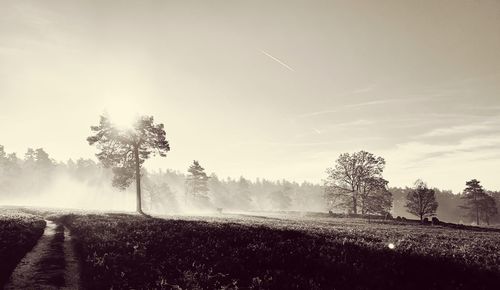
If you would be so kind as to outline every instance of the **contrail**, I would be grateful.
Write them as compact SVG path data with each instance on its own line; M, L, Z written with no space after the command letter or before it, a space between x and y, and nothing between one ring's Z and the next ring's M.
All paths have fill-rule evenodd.
M293 72L295 72L295 70L285 63L279 59L264 51L259 49L260 52L270 58L278 63L289 70Z

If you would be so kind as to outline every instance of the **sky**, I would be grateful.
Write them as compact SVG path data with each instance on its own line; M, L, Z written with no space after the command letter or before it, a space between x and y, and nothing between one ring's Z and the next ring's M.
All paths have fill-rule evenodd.
M0 142L6 150L22 156L28 147L43 148L56 160L95 158L96 148L89 146L85 138L91 134L89 126L98 124L99 116L107 111L117 121L124 122L136 115L154 115L155 121L164 123L171 149L167 157L147 160L148 169L168 168L185 172L195 158L205 169L220 176L295 180L319 183L326 178L325 168L333 166L340 153L366 150L386 159L385 177L391 186L411 186L418 177L434 187L461 191L467 180L478 178L487 189L500 191L500 0L370 1L304 1L214 1L0 0Z

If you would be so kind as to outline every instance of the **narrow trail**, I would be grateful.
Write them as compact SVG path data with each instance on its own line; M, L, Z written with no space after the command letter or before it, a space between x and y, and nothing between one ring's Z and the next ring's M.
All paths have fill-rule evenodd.
M13 272L8 283L6 284L4 289L78 289L82 289L80 281L79 266L68 229L51 221L46 220L47 225L43 234L33 249L22 259Z

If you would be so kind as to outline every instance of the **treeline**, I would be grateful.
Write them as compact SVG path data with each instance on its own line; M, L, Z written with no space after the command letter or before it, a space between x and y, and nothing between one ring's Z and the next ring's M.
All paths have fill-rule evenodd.
M467 206L467 200L464 192L454 193L450 190L441 190L437 188L431 188L435 193L435 198L438 206L434 216L435 216L444 221L455 223L477 223L476 217ZM398 216L409 218L415 218L415 215L409 213L406 206L408 193L415 189L408 187L403 188L399 187L392 187L388 190L393 194L393 208L392 213L395 217ZM481 217L480 223L500 224L500 214L494 214L491 216L485 216ZM492 191L486 190L485 194L491 197L494 201L497 213L499 211L500 201L500 191Z
M142 181L144 210L155 213L171 213L221 209L231 211L261 210L312 211L326 211L322 193L324 189L319 185L306 182L300 183L285 180L273 181L262 179L251 180L241 177L237 179L229 178L220 178L214 173L206 174L205 169L195 162L199 166L198 171L189 172L187 164L185 173L171 170L147 171L144 167L141 171ZM98 203L101 199L100 192L111 190L111 183L114 175L111 169L107 168L91 159L68 160L67 162L58 162L52 159L44 149L28 149L24 156L20 157L15 153L8 153L4 151L4 147L0 145L0 202L7 203L13 199L18 200L23 199L28 203L31 198L47 190L51 190L51 185L63 179L68 184L72 184L76 187L82 185L89 191L88 198L93 199ZM200 183L196 185L193 192L193 176L197 177L205 175ZM71 200L73 191L69 187L65 197ZM132 195L133 186L126 189Z
M479 226L482 222L487 224L500 222L500 218L498 214L498 206L500 202L500 194L496 192L491 192L484 189L478 180L474 179L466 182L463 192L455 195L450 192L442 192L436 189L429 188L423 181L417 180L412 188L389 188L387 180L383 176L385 165L384 159L366 151L340 154L333 167L327 169L328 176L324 183L325 198L330 210L356 216L366 216L375 215L387 217L391 214L401 216L416 216L425 224L431 217L438 221L437 216L446 221L461 222L468 222L472 221Z
M388 187L388 181L382 178L384 160L364 151L353 154L344 154L340 156L334 168L328 170L329 176L323 185L305 182L299 183L285 180L273 181L262 179L250 180L243 177L237 178L220 178L214 173L208 174L198 161L186 166L186 172L167 170L151 171L141 170L143 194L142 199L145 211L153 213L174 213L204 210L214 211L220 209L227 211L291 211L324 212L331 210L341 213L374 214L381 215L390 214L394 217L421 218L436 216L443 221L459 223L485 223L500 224L500 215L496 214L500 200L500 192L487 191L480 187L468 192L476 192L477 202L474 202L474 195L467 196L467 191L457 193L431 188L424 184L404 188ZM24 200L28 205L30 200L45 191L52 189L51 185L63 179L69 186L63 197L69 199L75 198L71 186L77 187L83 185L90 201L97 202L110 201L102 198L114 190L111 186L114 174L112 170L91 159L68 160L67 162L56 162L42 148L30 149L21 157L4 151L4 147L0 145L0 202L8 203L14 200ZM409 198L413 197L413 204L419 204L416 193L423 197L431 194L430 206L420 217L417 209L409 207ZM341 174L349 171L361 174L350 178ZM133 196L133 185L126 190L130 200ZM354 166L354 159L359 159L358 167ZM359 194L354 195L352 188L356 188ZM363 165L366 169L360 170L359 165ZM434 199L437 207L431 206ZM351 180L351 184L346 184L345 180ZM109 208L120 208L111 204ZM487 207L493 203L495 208ZM57 204L66 204L62 201Z

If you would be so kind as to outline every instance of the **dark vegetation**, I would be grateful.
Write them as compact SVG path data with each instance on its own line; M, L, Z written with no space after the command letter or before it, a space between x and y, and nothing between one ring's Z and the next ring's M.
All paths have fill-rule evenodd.
M429 227L413 224L396 224L392 222L380 222L369 224L359 219L299 219L261 218L255 217L203 218L209 220L149 219L138 215L66 215L59 220L69 227L77 240L77 250L83 263L83 282L90 289L130 289L172 288L195 289L235 289L239 288L262 289L455 289L489 289L500 282L500 234L453 230L437 226ZM394 250L388 247L389 242L394 245Z
M14 210L2 208L0 214L0 288L2 288L8 280L10 275L15 267L28 251L30 251L36 243L39 238L43 233L45 226L45 222L42 218L32 215L18 212Z
M436 215L436 211L438 207L438 203L437 203L434 190L427 187L427 185L422 180L417 180L415 183L415 187L407 193L407 201L405 206L408 212L418 217L419 217L420 221L424 223L424 219L428 220L428 218Z
M371 214L380 215L385 215L390 212L392 205L392 195L388 188L388 181L383 178L382 174L385 167L385 161L382 157L378 157L366 151L361 151L350 154L348 153L341 154L336 161L334 167L326 169L328 176L324 183L325 193L325 198L329 209L339 209L350 214L358 214L367 215Z

